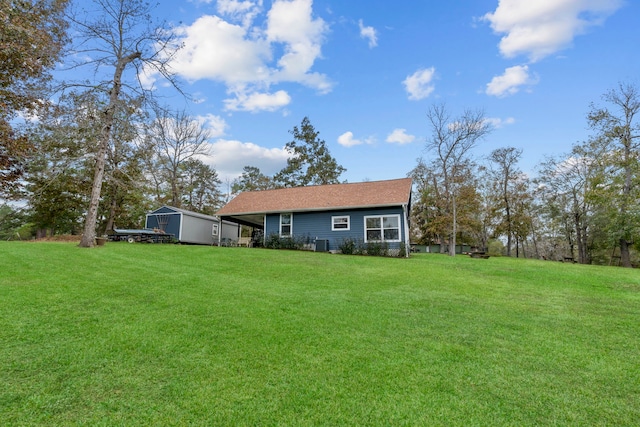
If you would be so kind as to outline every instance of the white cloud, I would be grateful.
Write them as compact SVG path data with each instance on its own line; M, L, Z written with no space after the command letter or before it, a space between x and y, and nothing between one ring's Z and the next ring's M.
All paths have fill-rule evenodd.
M217 138L223 136L228 126L225 120L219 116L208 114L203 116L197 116L196 119L208 129L212 138Z
M183 26L176 29L176 33L184 47L178 51L171 65L175 72L188 80L210 79L224 82L227 86L236 87L250 83L269 80L270 72L265 63L272 57L269 44L263 40L250 38L247 29L230 23L216 16L204 15L189 26Z
M368 26L364 26L362 20L359 20L359 24L360 34L361 38L368 39L369 48L373 48L377 46L377 32L374 27Z
M421 69L406 78L403 83L408 94L410 100L420 100L426 98L434 91L435 87L432 82L435 75L435 67L425 69Z
M486 122L493 128L498 129L515 123L515 119L513 117L509 117L505 119L499 118L488 118L484 121Z
M386 142L391 143L402 145L412 143L416 138L415 136L407 134L405 129L398 128L392 131L386 138Z
M262 11L263 1L261 0L254 1L248 0L241 1L237 0L217 0L217 7L218 13L232 20L238 21L242 23L243 27L249 27L257 15Z
M266 34L267 40L272 43L280 43L284 45L284 54L278 61L279 69L275 71L271 79L276 82L285 81L291 81L305 84L322 92L329 92L331 85L325 75L314 73L308 74L316 59L321 58L321 48L324 36L329 30L328 25L320 18L312 19L312 0L276 0L268 14Z
M519 91L522 86L529 86L537 83L537 78L531 77L529 73L529 68L526 64L522 66L514 66L506 69L503 75L494 77L487 85L486 94L493 96L502 97L515 94Z
M208 79L225 84L229 93L235 94L235 100L225 100L230 109L256 111L263 106L265 110L272 111L291 102L285 91L279 91L269 95L271 86L283 83L296 83L305 85L325 94L332 90L333 84L326 75L312 71L312 67L321 56L321 48L329 28L323 19L313 17L312 0L274 0L266 14L264 22L258 22L257 18L263 11L263 0L220 0L217 4L217 11L221 16L204 15L191 24L178 27L174 30L177 37L176 43L183 44L169 64L175 73L189 81ZM157 76L147 68L141 76L147 86L151 86Z
M349 130L338 137L338 143L345 147L351 147L364 144L375 144L375 140L374 136L366 138L363 140L354 138L354 134Z
M354 138L354 134L350 131L347 131L338 137L338 143L343 146L348 147L352 147L354 146L363 144L363 141Z
M246 111L254 113L260 111L275 111L289 104L292 101L289 95L284 89L272 94L268 93L253 93L249 94L242 92L236 94L236 98L224 100L225 106L225 110L232 111Z
M214 167L222 179L234 179L241 175L245 166L253 166L257 167L266 175L272 175L281 170L286 164L289 154L284 148L266 148L250 142L243 142L235 140L229 140L221 139L212 144L212 157L205 161Z
M499 44L500 51L505 57L510 58L520 55L526 55L533 62L555 53L569 46L577 35L584 34L590 27L602 24L606 18L622 6L623 0L500 0L498 6L494 12L485 14L482 19L489 21L492 28L497 34L504 34Z

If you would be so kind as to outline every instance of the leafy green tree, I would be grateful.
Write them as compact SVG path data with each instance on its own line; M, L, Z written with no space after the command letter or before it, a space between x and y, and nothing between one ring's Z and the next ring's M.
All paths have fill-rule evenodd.
M437 166L427 164L421 157L416 167L410 174L414 182L415 194L412 209L412 226L416 228L414 232L418 242L423 244L440 243L441 253L446 253L446 243L456 245L450 239L452 216L450 208L450 201L446 196L444 180ZM480 201L475 174L475 164L468 162L459 166L455 181L459 197L466 202L458 205L456 233L463 243L476 245L481 241L482 225L479 219ZM449 247L449 252L453 248Z
M95 111L91 108L94 104L93 99L70 94L63 97L60 103L55 107L41 111L40 120L29 127L26 134L33 145L34 149L26 164L25 187L22 197L27 203L31 221L37 228L39 236L51 235L61 233L78 234L90 190L90 151L89 142L94 140L97 131L92 125L92 117Z
M250 166L245 166L240 177L233 182L231 190L232 194L238 194L239 192L265 190L275 188L275 184L272 178L262 173L258 167Z
M287 165L273 177L278 187L295 187L311 185L334 184L339 182L340 175L346 171L331 155L325 141L319 138L319 134L310 123L308 117L303 117L300 127L296 126L290 132L293 136L293 140L287 143L285 148L291 156L287 161Z
M27 225L28 220L26 217L24 210L16 208L6 204L0 206L0 240L20 240L31 237L21 232L23 228Z
M640 110L640 93L636 85L621 82L617 88L606 92L603 97L609 108L593 106L588 116L588 121L596 136L606 143L610 172L603 179L600 188L602 197L600 202L609 207L609 215L611 219L609 226L609 235L616 241L620 251L620 259L622 267L632 267L631 250L640 232L640 122L637 117Z
M9 197L11 192L19 186L24 169L24 159L33 149L28 139L16 132L11 123L20 112L28 114L35 112L47 98L48 84L51 78L50 71L59 59L61 52L67 41L67 21L63 18L69 0L2 0L0 4L0 197Z
M222 206L222 194L219 188L221 182L215 169L198 159L189 159L181 165L182 172L183 204L187 209L205 214L212 215Z

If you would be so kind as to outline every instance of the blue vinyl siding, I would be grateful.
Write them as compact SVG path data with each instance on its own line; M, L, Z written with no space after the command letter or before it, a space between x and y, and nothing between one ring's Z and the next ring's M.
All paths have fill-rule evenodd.
M400 215L400 235L401 241L405 241L405 223L406 219L403 214L402 207L393 207L391 208L348 210L317 212L292 212L292 235L296 237L309 238L312 243L316 239L325 239L329 241L329 250L336 250L343 239L349 238L364 242L365 236L365 217L375 215ZM279 232L280 213L266 215L265 237ZM350 230L340 230L332 231L332 216L350 216ZM400 242L389 243L389 248L399 248Z

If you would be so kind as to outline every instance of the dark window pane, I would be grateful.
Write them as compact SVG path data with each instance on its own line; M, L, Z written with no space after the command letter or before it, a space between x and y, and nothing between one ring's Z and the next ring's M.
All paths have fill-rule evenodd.
M367 240L369 241L374 240L381 240L381 231L379 230L367 230Z
M385 230L384 231L384 239L387 240L399 240L399 230L397 229L387 229Z

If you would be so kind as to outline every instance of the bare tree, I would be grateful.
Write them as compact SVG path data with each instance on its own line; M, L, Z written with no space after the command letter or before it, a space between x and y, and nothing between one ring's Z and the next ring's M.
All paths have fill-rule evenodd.
M458 221L458 202L461 179L469 170L470 159L469 155L471 150L479 141L490 133L491 127L487 121L482 110L465 110L459 117L453 118L443 103L431 107L427 113L427 118L432 128L432 136L428 139L426 147L428 151L434 154L434 165L442 175L443 181L443 195L447 201L451 217L451 224L449 240L449 255L455 256Z
M169 201L172 206L180 207L182 203L182 168L188 161L197 159L198 157L211 155L209 142L210 132L201 122L193 118L183 111L173 112L157 109L155 119L150 126L149 133L150 142L155 149L156 156L152 173L156 175L155 181L160 185L168 184Z
M95 238L98 210L104 176L106 159L118 109L127 107L129 99L148 94L138 78L138 72L133 76L127 71L153 70L173 83L175 81L167 65L172 57L172 52L176 49L171 33L160 26L155 26L150 18L151 5L142 0L94 0L83 4L86 9L72 11L69 18L75 31L73 48L68 58L81 58L79 62L73 64L72 68L93 68L93 80L68 82L64 88L94 92L102 96L102 105L99 116L95 118L96 126L100 128L98 139L95 144L95 162L93 183L88 210L86 215L83 235L80 243L80 247L93 247Z
M496 194L499 202L496 206L503 211L504 215L502 222L504 226L507 239L507 256L511 256L511 252L513 233L513 212L515 199L514 188L521 173L517 168L517 164L522 154L522 149L519 150L513 147L506 147L493 150L488 159L492 162L491 173L496 185Z

